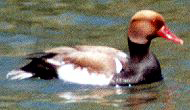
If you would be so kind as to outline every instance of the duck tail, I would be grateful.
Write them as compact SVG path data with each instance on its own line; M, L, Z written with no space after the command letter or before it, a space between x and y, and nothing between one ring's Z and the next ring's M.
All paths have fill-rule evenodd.
M12 80L20 80L29 78L33 77L33 74L29 72L27 72L23 70L19 69L16 69L11 71L7 74L6 78Z

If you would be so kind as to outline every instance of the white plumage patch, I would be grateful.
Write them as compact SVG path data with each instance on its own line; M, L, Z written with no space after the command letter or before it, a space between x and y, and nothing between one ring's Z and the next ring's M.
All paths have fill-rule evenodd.
M64 61L60 62L61 61L57 61L53 59L47 59L46 61L51 64L58 66L60 66L64 64Z
M74 64L65 64L65 62L64 61L60 62L53 59L47 59L47 62L58 66L57 70L58 78L63 80L65 81L81 84L99 85L108 85L110 82L113 76L111 74L109 77L104 74L90 73L89 72L87 68L83 67L74 67ZM122 69L122 65L118 58L115 58L116 69L116 73L120 73L120 72ZM122 55L124 55L123 53Z
M107 77L106 75L102 74L93 73L89 73L88 69L84 67L84 68L79 67L75 69L73 64L65 64L58 68L58 77L63 80L66 81L67 81L80 84L84 84L99 85L108 85L113 76Z
M117 55L124 58L128 58L128 55L125 53L120 51L120 52L117 53Z
M20 70L13 70L11 71L7 74L6 78L12 80L20 80L32 77L34 75L31 73Z
M116 69L116 73L120 73L120 72L122 69L122 65L120 61L116 58L115 57Z

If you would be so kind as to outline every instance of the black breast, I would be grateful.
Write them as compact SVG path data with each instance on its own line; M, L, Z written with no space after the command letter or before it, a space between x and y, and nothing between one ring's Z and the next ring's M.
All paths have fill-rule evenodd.
M130 56L128 64L128 67L124 68L123 69L120 74L115 74L112 81L111 80L111 85L121 85L125 86L129 84L131 85L144 84L148 84L150 83L159 81L163 79L161 72L161 70L159 62L155 56L155 55L150 52L149 49L150 42L146 44L138 44L134 43L129 40L129 46Z

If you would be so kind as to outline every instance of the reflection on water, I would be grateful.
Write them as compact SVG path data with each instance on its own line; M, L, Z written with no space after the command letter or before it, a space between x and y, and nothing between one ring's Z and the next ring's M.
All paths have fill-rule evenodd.
M189 29L190 31L189 7L190 3L189 0L168 0L164 1L160 0L140 0L142 1L134 0L50 0L33 0L29 1L23 0L0 0L0 68L1 72L0 83L0 109L73 109L81 110L98 109L110 110L135 109L188 109L190 106L189 100L190 88L190 79L189 81L190 73L190 54L188 53L190 46L188 42L190 42ZM149 85L129 88L125 87L118 88L112 87L97 87L85 85L78 85L56 80L47 81L35 79L16 81L10 81L5 79L7 72L13 69L21 66L27 63L28 61L24 59L24 55L34 52L38 52L53 47L66 45L69 46L82 44L87 45L105 45L121 49L127 51L126 30L131 16L137 11L143 9L151 9L160 12L165 18L169 27L179 36L183 38L185 42L183 46L177 46L171 43L157 39L152 42L152 51L157 55L160 61L165 81L155 85Z
M129 88L130 87L114 88L97 88L92 90L92 87L91 89L81 90L74 92L68 91L70 92L64 92L58 93L58 96L63 99L63 104L70 104L72 105L74 103L94 103L101 107L101 106L114 108L119 109L123 108L124 109L128 108L133 109L137 109L137 110L141 109L146 108L148 104L155 103L155 102L160 103L166 103L160 106L163 106L163 108L172 109L173 105L171 101L172 101L172 99L171 95L167 94L170 92L160 90L164 88L164 84L160 83L156 83L158 84L147 85L143 87L144 86ZM154 109L161 107L159 106L155 106L156 108Z

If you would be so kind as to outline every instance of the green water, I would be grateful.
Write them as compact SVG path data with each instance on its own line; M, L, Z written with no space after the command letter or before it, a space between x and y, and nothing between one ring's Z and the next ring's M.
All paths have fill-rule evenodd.
M0 3L0 72L1 75L0 80L0 109L13 109L17 110L21 109L26 110L30 109L57 110L61 109L66 110L115 110L140 109L155 110L164 109L177 110L179 109L188 110L190 106L190 56L189 51L190 43L190 16L189 12L190 8L190 0L104 0L1 0ZM160 61L162 69L162 73L165 79L161 83L130 88L126 87L121 88L109 87L97 87L85 85L70 84L59 80L52 80L48 81L44 80L34 79L18 81L11 81L6 79L7 72L28 63L24 58L25 55L33 52L38 52L47 49L59 46L88 45L102 45L114 47L123 50L127 52L127 43L126 34L127 26L132 15L140 9L150 9L159 12L164 16L167 23L173 32L184 40L184 45L180 46L163 40L164 39L156 39L152 42L151 49L157 56Z

